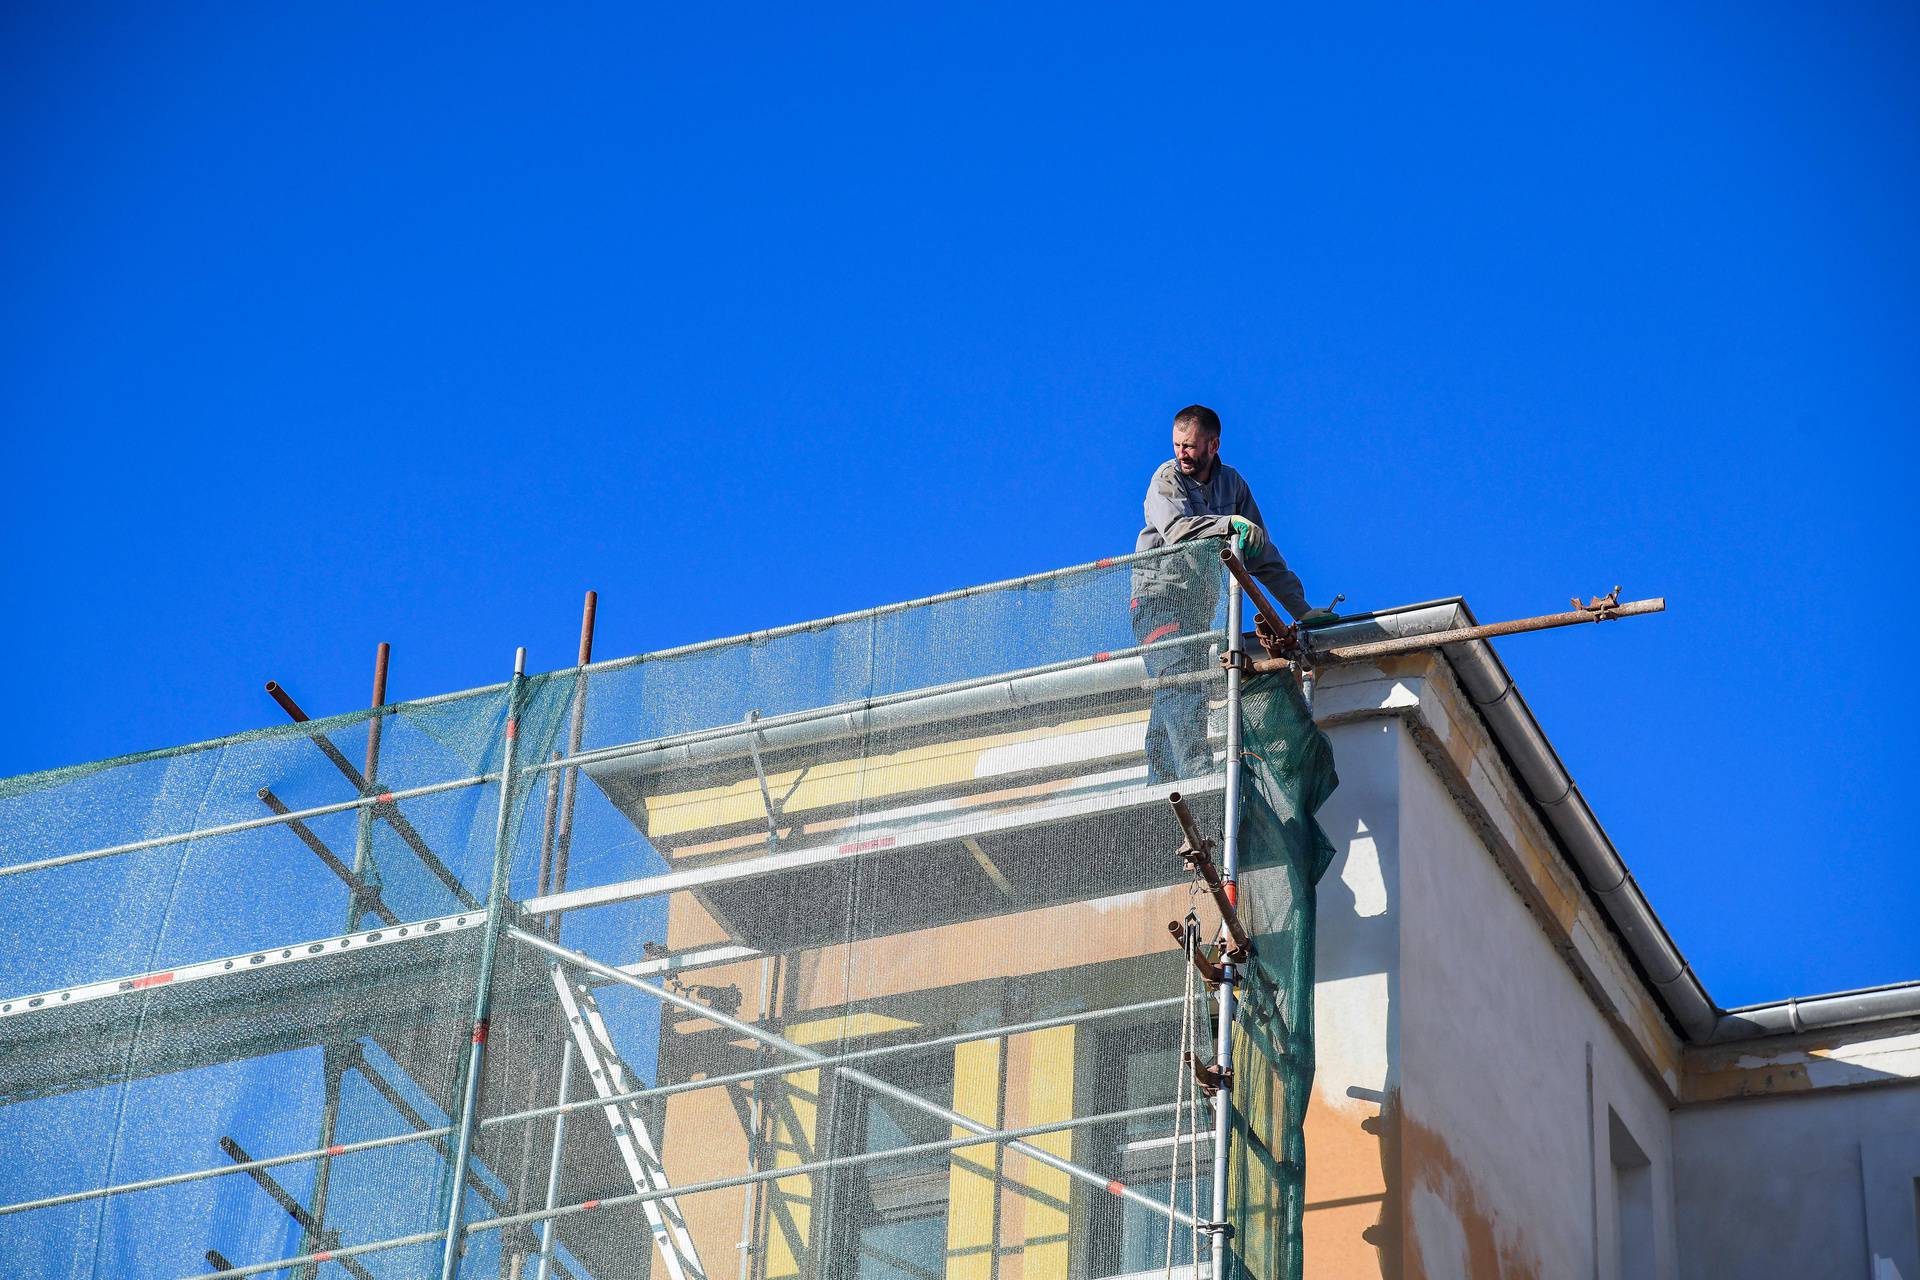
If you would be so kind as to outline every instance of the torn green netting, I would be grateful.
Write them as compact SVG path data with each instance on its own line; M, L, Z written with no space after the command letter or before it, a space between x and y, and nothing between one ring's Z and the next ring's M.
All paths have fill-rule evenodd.
M1332 860L1334 849L1313 815L1338 784L1331 745L1317 728L1291 674L1250 679L1243 694L1243 786L1239 834L1243 915L1257 952L1245 969L1234 1026L1234 1077L1229 1168L1230 1279L1300 1280L1304 1273L1302 1238L1305 1163L1304 1118L1314 1070L1313 1011L1315 935L1315 885Z

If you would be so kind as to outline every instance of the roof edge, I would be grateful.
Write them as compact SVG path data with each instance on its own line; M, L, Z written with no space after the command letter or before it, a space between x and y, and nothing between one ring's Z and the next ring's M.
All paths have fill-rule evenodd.
M1688 1044L1705 1045L1920 1016L1920 980L1724 1009L1715 1003L1651 906L1488 640L1472 640L1440 647L1547 827L1556 835L1585 888L1624 945L1636 969ZM1428 634L1477 624L1464 598L1456 596L1356 615L1310 634L1316 649Z

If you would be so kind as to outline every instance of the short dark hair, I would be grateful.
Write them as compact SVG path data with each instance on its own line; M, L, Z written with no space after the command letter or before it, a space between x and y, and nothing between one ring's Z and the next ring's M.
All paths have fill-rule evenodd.
M1173 425L1176 429L1183 426L1195 426L1205 435L1217 439L1221 434L1221 423L1217 414L1211 409L1203 405L1195 404L1181 409L1175 416Z

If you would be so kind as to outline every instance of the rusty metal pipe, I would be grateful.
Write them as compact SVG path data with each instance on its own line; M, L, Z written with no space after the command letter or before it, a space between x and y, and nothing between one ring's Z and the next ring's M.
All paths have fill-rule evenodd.
M399 925L401 919L384 904L376 887L367 884L317 836L306 823L296 818L289 818L285 825L359 898L364 899L366 908L388 926ZM269 788L260 788L257 795L270 811L284 818L293 811Z
M1220 552L1221 560L1254 605L1256 611L1272 630L1275 637L1285 637L1291 629L1291 625L1283 620L1260 586L1230 546Z
M309 737L337 768L352 781L358 790L364 794L367 789L364 776L324 733L315 733ZM311 719L284 688L275 681L269 680L264 687L266 691L295 723L305 723Z
M265 690L288 715L295 722L306 722L311 718L297 704L278 682L270 679L265 685Z
M578 657L579 672L577 676L568 736L567 759L579 756L584 733L585 704L589 688L589 676L586 669L591 663L597 616L597 592L588 590L584 598ZM568 872L579 771L576 765L563 770L559 824L557 828L553 869L553 886L555 893L564 890ZM549 932L557 941L562 917L556 914L549 919Z
M382 708L386 703L390 650L389 642L380 642L377 647L374 681L370 705L375 710ZM367 782L370 786L376 779L380 739L385 717L376 715L370 719L364 773Z
M417 831L391 801L374 805L374 813L385 821L466 909L478 909L479 903L451 870L430 848ZM374 793L364 774L335 745L325 734L316 732L308 736L364 799ZM265 689L296 723L305 722L310 719L285 690L274 681L269 680Z
M259 1166L231 1136L223 1136L218 1140L222 1151L234 1162L245 1167L243 1171L311 1238L317 1241L321 1250L337 1249L341 1243L338 1233L320 1226L306 1209L274 1177ZM365 1267L352 1257L337 1257L336 1261L359 1280L376 1280Z
M1560 613L1374 642L1309 651L1304 661L1310 666L1325 666L1364 661L1379 657L1434 648L1456 643L1664 612L1665 598L1650 598L1625 603L1603 610L1578 609ZM1290 669L1292 664L1283 660L1266 659L1254 662L1253 670L1263 673Z
M1185 799L1179 792L1171 792L1167 798L1181 827L1188 847L1202 850L1210 848L1211 843L1201 835Z
M1200 838L1197 827L1183 797L1176 792L1169 794L1169 802L1181 824L1187 843L1179 852L1185 861L1200 875L1215 903L1233 945L1233 951L1225 959L1236 960L1252 954L1253 945L1238 916L1235 903L1236 893L1233 882L1224 879L1210 856L1211 843Z
M1175 946L1183 951L1204 980L1210 985L1218 985L1227 979L1222 967L1211 960L1195 946L1190 946L1186 928L1179 922L1169 920L1167 927Z
M374 809L360 810L357 823L353 869L355 875L361 882L370 882L377 877L372 845L373 839ZM363 771L363 791L376 789L381 737L385 716L376 714L369 718ZM371 707L377 713L385 704L390 652L390 644L381 641L377 647ZM361 923L360 904L357 897L350 901L346 929L349 933L358 931Z

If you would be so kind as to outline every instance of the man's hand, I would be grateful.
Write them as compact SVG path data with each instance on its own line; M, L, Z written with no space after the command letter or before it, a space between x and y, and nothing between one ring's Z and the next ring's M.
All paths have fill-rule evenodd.
M1242 516L1233 516L1228 518L1230 526L1239 539L1242 553L1246 556L1256 555L1264 543L1264 534L1261 528Z
M1302 615L1298 621L1298 626L1305 629L1309 629L1331 625L1339 621L1339 616L1329 609L1325 608L1315 608Z

